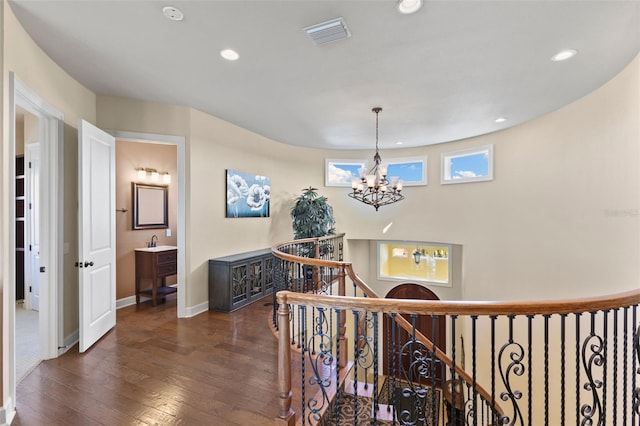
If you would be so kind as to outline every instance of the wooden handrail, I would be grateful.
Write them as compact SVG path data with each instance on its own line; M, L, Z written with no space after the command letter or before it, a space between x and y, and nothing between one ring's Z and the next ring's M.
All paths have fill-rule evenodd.
M308 239L276 245L272 249L273 254L280 259L291 262L338 269L344 282L344 275L348 276L367 298L344 296L344 286L339 295L326 295L280 291L276 296L279 305L288 304L303 305L335 309L340 309L343 314L347 310L356 310L397 314L440 315L445 316L474 316L563 315L602 311L610 311L631 306L640 305L640 289L610 295L562 300L518 301L457 301L402 299L383 299L361 279L356 274L350 262L332 261L296 256L280 251L281 247L306 242L316 242L320 239ZM451 358L411 325L402 315L396 315L394 321L409 333L415 332L416 338L428 348L436 348L435 356L451 369L465 382L473 386L480 397L486 401L491 401L496 414L501 417L504 412L491 395L466 372L452 362Z
M328 308L364 310L388 313L397 313L427 315L495 316L538 315L569 314L611 310L640 304L640 289L607 296L576 299L564 301L513 302L441 301L406 299L386 299L374 297L362 298L358 297L296 293L285 291L278 293L278 300L282 292L288 303L312 305Z

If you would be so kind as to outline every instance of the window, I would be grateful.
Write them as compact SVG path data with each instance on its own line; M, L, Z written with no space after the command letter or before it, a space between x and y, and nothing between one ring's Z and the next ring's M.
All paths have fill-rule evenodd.
M381 241L377 242L378 250L378 280L425 282L443 286L451 287L451 267L452 263L450 257L451 245L425 242L389 241Z
M441 184L451 184L493 180L493 144L464 150L442 153L441 178Z

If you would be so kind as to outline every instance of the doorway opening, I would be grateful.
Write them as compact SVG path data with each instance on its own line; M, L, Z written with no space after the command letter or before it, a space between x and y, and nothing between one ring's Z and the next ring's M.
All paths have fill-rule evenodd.
M64 115L48 104L10 72L9 77L9 165L8 175L12 180L21 175L16 163L16 149L17 117L26 112L37 118L37 139L41 149L41 158L38 177L33 179L38 182L38 192L31 201L39 203L39 211L46 211L47 215L40 215L32 221L36 226L39 245L39 263L37 271L39 290L37 303L39 308L37 321L38 327L39 359L55 358L59 353L62 318L61 300L63 237L62 204L61 159L59 147L62 141ZM3 387L8 391L5 400L9 402L2 408L5 419L11 419L15 413L16 377L16 302L17 298L16 281L29 273L29 267L16 267L22 255L27 262L26 252L18 253L19 243L26 244L20 240L25 238L29 228L18 230L10 225L5 247L8 257L9 265L5 274L5 296L3 300L3 321L6 325L4 339L7 344L3 346L3 359L6 360L8 374L3 375ZM10 203L8 220L11 225L16 224L21 217L18 213L24 214L25 199L18 199L16 184L11 184L8 193ZM23 179L30 175L22 170ZM24 300L26 294L21 294Z
M39 181L40 157L39 118L20 107L16 107L15 118L15 238L15 272L16 332L15 336L16 350L16 384L41 362L41 340L39 322L40 300L38 267L40 250L39 237Z
M167 229L157 229L148 235L144 233L133 233L135 240L134 244L142 248L154 234L159 238L158 244L163 244L167 242L174 242L177 247L177 272L175 281L169 281L175 286L177 294L177 318L183 318L190 317L200 312L198 307L187 309L185 292L186 266L186 244L185 240L186 228L185 196L186 192L185 171L186 163L185 138L181 136L175 136L147 133L106 130L116 138L116 149L118 149L121 143L135 143L145 150L167 145L174 146L176 171L175 176L171 176L171 187L169 197L176 197L176 204L175 225L171 224L169 230L171 235L167 235ZM124 175L129 177L129 185L136 180L134 176L135 168L144 168L152 166L146 163L136 164L130 163L128 171L123 171ZM135 295L118 300L117 307L123 307L135 303ZM132 273L134 268L134 257L131 255L129 262L132 262L127 269ZM120 246L123 237L116 232L116 245ZM132 202L132 196L126 195L124 200L117 200L117 204L123 201ZM118 218L117 220L125 221L128 219ZM124 212L117 212L121 216ZM127 225L132 228L131 222ZM158 171L167 171L163 169Z

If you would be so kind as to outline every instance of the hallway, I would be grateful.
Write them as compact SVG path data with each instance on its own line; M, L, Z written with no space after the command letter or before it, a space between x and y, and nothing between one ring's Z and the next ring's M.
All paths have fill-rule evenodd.
M171 299L155 308L146 303L121 309L117 313L117 326L84 354L79 354L77 344L60 358L43 362L17 386L17 414L12 425L174 425L255 425L270 424L277 415L277 341L269 327L272 306L259 302L230 314L209 311L192 318L176 319L176 298Z

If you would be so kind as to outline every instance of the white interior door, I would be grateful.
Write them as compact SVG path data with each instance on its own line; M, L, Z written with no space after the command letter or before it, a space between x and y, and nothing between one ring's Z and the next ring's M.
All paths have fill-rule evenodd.
M39 199L40 193L40 143L26 144L26 178L27 176L26 194L27 201L26 208L26 229L27 233L25 267L25 292L28 302L27 309L31 309L36 311L40 311L40 275L39 271L40 263L40 229L39 231L40 217L39 213L40 207Z
M116 324L115 221L115 138L81 119L79 127L79 243L79 308L80 316L79 339L80 352L84 352Z

